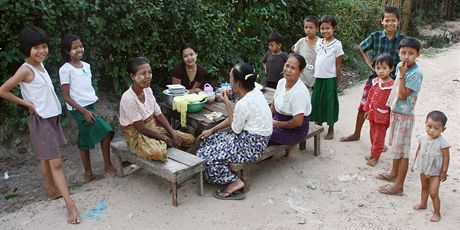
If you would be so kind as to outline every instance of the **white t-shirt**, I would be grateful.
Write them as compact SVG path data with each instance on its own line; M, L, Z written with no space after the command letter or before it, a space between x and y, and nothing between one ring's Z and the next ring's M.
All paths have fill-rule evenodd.
M127 126L132 124L137 121L143 121L149 118L152 114L156 116L162 113L160 108L156 100L150 87L146 88L143 90L145 98L145 102L143 103L139 100L135 93L130 86L129 89L123 93L120 102L120 107L119 112L120 114L119 121L122 126Z
M235 106L232 125L231 125L233 132L240 133L245 130L252 134L255 134L264 136L268 136L272 134L273 127L271 111L266 100L261 91L257 89L253 89L237 102Z
M337 77L336 68L336 58L343 55L344 53L342 48L342 44L339 40L335 39L327 45L323 45L324 39L319 39L316 46L317 55L315 63L315 72L314 76L317 78L333 78Z
M28 67L34 72L34 78L30 83L22 82L19 83L21 91L21 94L24 100L32 103L37 114L41 117L46 119L47 118L53 117L61 114L62 110L61 105L57 96L54 90L54 87L48 73L41 62L41 65L45 72L42 72L29 63L22 64Z
M92 76L89 63L82 62L84 68L77 68L73 66L69 63L65 63L59 70L59 74L60 80L61 85L69 84L69 93L71 98L78 104L83 107L95 103L98 99L92 84L91 78ZM66 103L68 110L73 110L72 106Z
M310 95L306 87L300 79L296 82L292 88L288 90L285 89L286 81L285 77L278 82L276 90L274 96L274 103L275 109L279 114L294 116L300 113L304 113L304 117L310 115L311 111L311 102Z

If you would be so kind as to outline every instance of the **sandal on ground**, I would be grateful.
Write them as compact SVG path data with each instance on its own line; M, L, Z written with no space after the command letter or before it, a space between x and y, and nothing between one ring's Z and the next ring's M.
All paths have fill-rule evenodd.
M218 190L213 192L213 196L218 199L225 200L242 200L244 199L246 195L243 193L239 191L236 191L231 193L227 191L223 190L223 191ZM221 195L222 194L224 195Z
M392 184L388 184L386 185L380 186L378 190L380 193L388 195L401 196L403 195L403 189L395 190L391 188Z
M390 174L386 173L382 173L378 174L375 178L381 180L389 182L394 182L396 181L396 177L392 177Z

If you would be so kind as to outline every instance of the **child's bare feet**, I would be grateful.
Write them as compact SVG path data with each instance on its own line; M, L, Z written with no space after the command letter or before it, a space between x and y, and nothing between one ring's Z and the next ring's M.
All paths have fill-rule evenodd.
M356 141L360 139L360 136L353 134L345 137L341 137L340 139L340 143L341 142Z
M441 218L442 217L438 214L434 214L434 212L432 216L430 219L431 222L439 222Z
M92 172L90 173L85 173L84 178L85 183L87 183L97 178L96 177Z
M372 167L376 165L378 163L378 159L372 158L368 160L367 165L372 166Z
M79 224L80 222L79 214L77 209L73 201L66 203L66 207L68 211L68 223L71 224Z
M112 166L108 166L110 167L104 167L104 170L107 175L112 176L116 176L117 174L117 170Z
M421 204L417 204L413 206L413 209L416 210L422 210L427 208L427 207L426 203L425 205Z

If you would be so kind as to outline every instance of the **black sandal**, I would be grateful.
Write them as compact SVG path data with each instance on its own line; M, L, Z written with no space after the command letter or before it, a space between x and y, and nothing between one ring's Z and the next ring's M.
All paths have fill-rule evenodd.
M213 192L213 196L218 199L225 200L242 200L244 199L246 195L243 193L239 191L236 191L232 193L230 193L224 190L222 191L218 190ZM220 195L222 193L225 195Z

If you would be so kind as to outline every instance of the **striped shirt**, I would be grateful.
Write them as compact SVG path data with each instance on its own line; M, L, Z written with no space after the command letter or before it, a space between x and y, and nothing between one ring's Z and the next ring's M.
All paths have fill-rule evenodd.
M369 56L373 61L379 54L387 53L393 56L393 65L395 66L401 61L398 54L398 50L400 41L405 37L397 31L391 40L389 40L384 30L381 31L374 32L368 37L360 43L361 50L364 52L373 51ZM367 80L371 83L373 79L377 76L373 70L371 74ZM390 74L393 79L395 78L395 70Z

